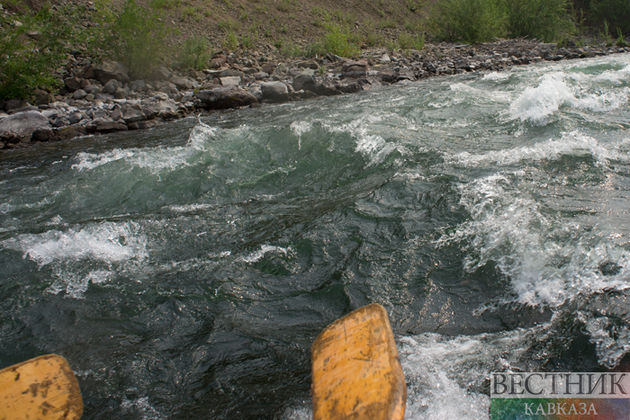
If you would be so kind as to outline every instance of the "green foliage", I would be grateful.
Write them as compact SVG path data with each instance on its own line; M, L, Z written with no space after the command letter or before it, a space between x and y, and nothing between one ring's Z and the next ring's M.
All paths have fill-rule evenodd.
M396 23L394 20L390 19L384 19L378 23L380 24L378 25L379 29L392 28L392 29L397 27Z
M326 33L324 37L324 48L328 51L342 57L351 57L357 55L361 51L357 44L351 41L351 32L349 26L342 27L335 24L326 24Z
M424 35L413 35L409 33L405 32L401 32L398 37L398 43L401 49L406 50L414 49L416 50L420 50L424 48L425 40Z
M242 46L246 49L253 49L258 39L256 35L255 34L252 34L248 35L243 35L241 39L241 42Z
M179 6L180 4L180 0L152 0L150 3L150 7L154 8L155 9L159 9L170 10Z
M590 16L590 21L600 25L605 21L610 25L611 31L615 32L619 29L625 33L630 33L630 1L626 0L590 0L588 15Z
M238 29L240 25L239 24L239 23L234 20L230 18L229 18L219 21L217 25L219 29L229 31L227 32L239 30Z
M309 44L304 50L303 53L304 56L309 57L315 57L322 56L326 55L327 52L323 42L317 42Z
M140 77L148 74L153 66L169 56L168 48L165 48L167 31L160 14L157 10L139 5L133 0L128 0L118 9L112 9L111 3L99 3L98 7L99 13L97 18L100 22L101 30L93 33L95 45L101 49L102 54L109 57L122 62L129 68L131 75Z
M622 32L620 28L617 28L618 36L615 45L619 47L626 47L630 45L625 41L625 40Z
M379 34L374 32L369 32L366 36L365 41L366 45L371 48L372 47L383 45L384 41L383 37Z
M437 2L433 10L430 24L438 39L449 41L461 41L472 43L490 40L494 37L500 37L505 35L505 28L506 16L500 0L445 0Z
M224 45L228 50L232 50L232 51L237 49L239 44L237 35L233 31L229 31L226 38Z
M75 15L79 13L79 9L65 8L53 14L47 7L36 13L28 12L11 16L0 12L0 98L30 98L35 88L53 89L59 85L53 74L56 68L66 60L69 47L68 42L78 35L73 29Z
M207 39L203 37L193 37L195 38L186 39L179 53L177 63L180 68L184 70L188 69L203 70L207 64L212 55L212 49Z
M509 37L526 37L542 39L546 41L552 41L557 40L562 33L569 33L574 31L574 25L570 10L570 5L569 0L522 0L516 1L506 0L505 4L507 15L507 29Z
M414 13L422 8L422 4L421 0L407 0L406 5L407 9L412 12Z
M302 51L300 47L294 43L290 41L282 40L281 43L280 50L282 55L289 57L299 57L303 55Z

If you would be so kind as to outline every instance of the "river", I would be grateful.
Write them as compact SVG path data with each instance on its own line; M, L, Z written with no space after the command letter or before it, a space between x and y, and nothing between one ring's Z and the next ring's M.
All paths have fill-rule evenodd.
M65 356L79 379L85 406L84 419L305 419L310 417L310 347L317 334L332 321L365 304L379 302L389 313L408 386L407 419L489 419L488 375L494 371L626 370L630 345L630 54L521 66L500 73L486 72L435 78L355 94L224 112L176 121L154 129L40 145L0 156L0 368L49 352Z

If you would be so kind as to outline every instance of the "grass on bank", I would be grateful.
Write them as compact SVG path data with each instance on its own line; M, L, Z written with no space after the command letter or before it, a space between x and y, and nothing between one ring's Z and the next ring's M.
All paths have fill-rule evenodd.
M218 27L226 32L223 44L215 46L232 52L238 49L254 49L261 42L274 43L285 56L322 56L329 52L344 57L357 56L362 48L379 46L394 50L421 50L424 46L426 29L432 39L473 43L501 37L526 37L558 42L580 30L595 31L609 45L627 46L623 34L630 34L630 1L621 0L438 0L431 6L417 0L408 0L404 12L411 16L421 10L429 17L421 21L417 16L397 22L385 12L380 18L360 20L357 13L313 7L314 25L324 33L320 38L303 48L291 40L285 25L272 19L266 25L255 20L249 26L241 24L228 15L218 16ZM106 57L121 61L129 68L132 77L143 77L157 64L175 65L182 70L205 68L212 55L212 47L205 37L186 38L179 46L169 45L174 31L165 24L167 11L175 9L184 14L191 6L187 0L149 0L145 5L132 0L125 0L115 8L110 0L96 1L96 11L76 6L51 11L48 7L36 12L26 9L12 13L0 12L0 98L29 98L38 87L52 92L60 86L57 70L73 55L80 53L93 58ZM298 7L296 0L287 0L279 3L281 13L288 13ZM391 10L396 6L381 0L372 0L373 5L379 10ZM24 0L6 0L17 4ZM266 1L258 5L266 8Z

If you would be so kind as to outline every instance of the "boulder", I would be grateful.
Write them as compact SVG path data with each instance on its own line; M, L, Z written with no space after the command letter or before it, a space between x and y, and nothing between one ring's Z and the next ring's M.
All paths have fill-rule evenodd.
M264 72L268 74L272 74L274 71L276 67L276 65L272 63L265 63L262 67L262 72Z
M199 86L198 85L198 84L189 78L185 77L172 77L171 82L177 86L177 88L181 89L190 90L194 89Z
M74 91L73 96L74 99L78 99L77 100L86 98L88 94L85 90L81 89L77 89L79 90Z
M145 120L143 121L139 121L130 123L128 126L129 130L133 130L146 129L154 127L158 125L160 123L156 120Z
M0 138L14 143L21 142L28 142L32 139L41 141L52 136L52 129L47 117L37 111L26 111L13 114L1 120L0 121Z
M211 59L209 66L210 69L218 69L225 65L227 61L227 57L224 55L220 55Z
M153 69L149 77L149 79L153 81L157 81L169 79L172 75L172 74L169 69L163 66L160 66Z
M67 89L71 92L73 92L81 88L81 81L75 76L71 77L69 77L64 79L64 83Z
M91 124L86 127L89 132L97 132L103 134L111 133L118 131L127 131L128 129L126 125L122 123L111 121L104 119L98 119L93 120Z
M341 71L344 77L357 77L364 76L368 73L369 67L367 61L363 60L359 61L349 61L343 64Z
M63 128L56 132L54 136L50 139L57 141L63 140L67 140L79 136L83 136L87 134L86 128L82 126L71 126L69 127Z
M114 79L119 81L125 83L129 81L128 70L122 63L115 61L105 59L99 64L94 68L94 73L97 79L104 85L111 80Z
M222 86L238 86L241 82L241 77L237 76L227 76L225 77L220 77L219 79L221 83Z
M111 79L104 85L103 92L108 94L113 95L115 91L119 88L120 85L117 79Z
M295 91L303 90L314 91L315 89L315 79L313 76L306 74L301 74L293 78L293 87Z
M318 63L314 60L305 60L298 63L298 65L299 68L307 68L315 70L317 70L320 68L319 67Z
M277 102L281 101L285 101L289 99L289 92L288 88L286 84L280 81L273 81L269 82L262 82L260 85L261 91L264 99L266 99Z
M197 108L213 109L227 109L250 105L259 101L251 94L239 88L231 86L227 87L222 87L209 90L204 90L197 93L196 97L198 101Z

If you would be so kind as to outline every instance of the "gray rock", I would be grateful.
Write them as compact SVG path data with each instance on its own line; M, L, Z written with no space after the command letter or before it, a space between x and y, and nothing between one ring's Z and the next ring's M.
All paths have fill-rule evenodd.
M128 70L122 63L115 61L105 59L94 68L94 73L97 79L104 85L111 80L114 79L124 83L129 81Z
M318 63L314 60L305 60L298 63L298 65L299 68L307 68L315 70L319 69L319 67Z
M124 99L128 98L129 94L128 93L124 88L120 87L119 87L115 90L114 94L114 98L117 99Z
M315 90L315 78L310 75L303 73L293 78L293 82L292 82L294 90L297 91L304 89L304 90L308 90L312 92Z
M133 130L146 129L154 127L158 125L160 123L156 120L142 120L144 121L133 122L129 124L128 125L129 130Z
M358 77L366 75L369 69L367 61L362 60L360 61L351 61L344 63L341 70L344 77Z
M136 80L132 82L131 82L129 86L130 90L136 92L144 92L147 90L147 86L143 80Z
M86 127L89 132L97 132L103 134L119 131L127 131L128 127L124 124L119 122L110 121L103 119L95 119L91 124Z
M159 81L169 79L172 75L172 74L167 68L163 66L160 66L153 69L149 77L149 79L155 81Z
M112 120L117 121L121 119L123 115L120 107L118 106L111 112L110 117Z
M126 124L130 124L136 122L145 120L146 118L145 114L143 113L141 109L132 106L128 104L123 105L121 110L122 112L122 117Z
M274 71L276 67L276 65L272 63L267 63L262 66L262 71L268 74L272 74Z
M256 80L262 80L267 79L269 78L269 74L261 71L261 72L254 73L253 76Z
M8 99L10 100L6 100L4 107L5 111L9 112L17 109L22 108L28 105L28 103L26 100L12 99Z
M81 83L79 79L75 76L67 78L63 80L66 87L69 91L73 92L81 88Z
M225 77L220 77L219 79L221 83L222 86L238 86L241 82L241 77L237 76L227 76Z
M209 64L209 68L214 69L218 69L225 65L227 61L227 57L223 55L222 55L212 58Z
M79 136L83 136L87 134L86 128L82 126L71 126L69 127L63 128L57 131L51 139L55 141L66 140Z
M197 107L208 109L227 109L250 105L254 103L258 103L257 99L251 94L236 87L231 86L227 87L222 87L209 90L204 90L197 93L196 96L198 103Z
M112 79L107 82L106 82L102 91L108 94L113 95L116 90L120 85L117 79Z
M49 134L48 137L52 136L52 129L47 117L37 111L26 111L13 114L1 120L0 121L0 139L5 139L11 142L28 142L33 138L34 132L36 135L36 140L41 140L42 135Z
M82 115L80 111L74 111L68 115L68 120L70 124L77 124L82 119Z
M79 99L85 99L88 94L85 90L81 89L77 89L73 94L73 98L78 100Z
M273 101L285 101L289 99L289 92L288 87L285 83L278 81L272 81L270 82L263 82L260 86L263 98Z
M175 95L179 92L176 85L170 82L162 82L160 85L160 90L169 94Z
M185 77L172 77L171 82L181 89L191 90L197 88L198 84L189 78Z

